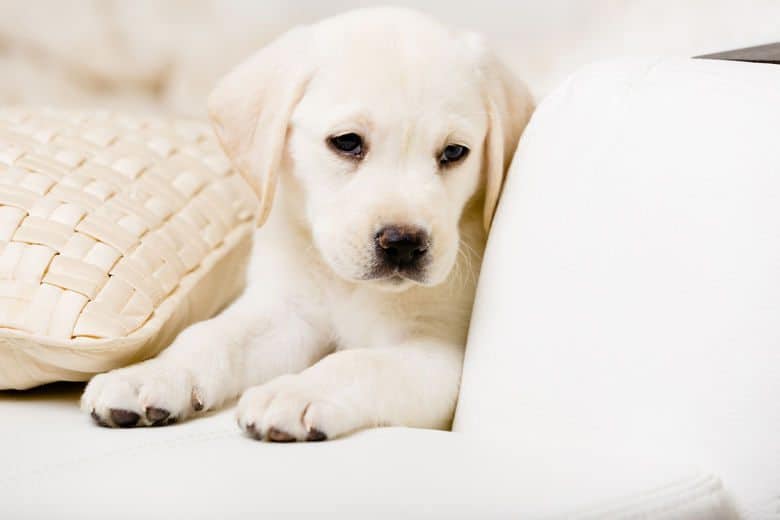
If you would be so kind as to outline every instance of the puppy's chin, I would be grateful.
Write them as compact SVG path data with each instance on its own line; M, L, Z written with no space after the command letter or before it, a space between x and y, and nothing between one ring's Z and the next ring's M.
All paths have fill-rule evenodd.
M414 287L426 287L431 285L426 280L422 279L418 280L396 273L380 274L376 272L367 273L359 276L351 276L341 272L337 269L332 269L337 276L346 281L365 287L384 292L399 293Z
M421 285L421 284L412 280L394 274L393 276L385 278L369 280L366 283L379 290L387 292L392 292L396 293L405 291L416 285Z
M380 291L392 293L400 293L415 287L433 287L441 283L448 278L449 271L444 277L431 278L429 270L413 275L410 274L406 276L400 273L377 273L376 271L362 275L357 277L351 276L336 269L331 266L333 273L340 278L346 281L359 285Z
M385 274L380 274L376 272L366 276L359 280L363 285L367 285L381 291L397 293L405 291L414 287L419 287L424 288L433 287L442 283L447 276L442 277L442 279L432 279L428 269L422 271L412 273L392 272Z

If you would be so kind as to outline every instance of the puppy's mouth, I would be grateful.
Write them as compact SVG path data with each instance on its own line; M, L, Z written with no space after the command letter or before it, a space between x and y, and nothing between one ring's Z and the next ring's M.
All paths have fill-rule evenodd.
M364 281L371 282L381 288L393 291L402 291L414 285L427 285L428 281L428 266L433 259L429 257L422 261L407 265L390 262L382 261L382 257L377 257L362 278Z
M369 284L378 289L391 292L402 292L415 286L429 287L436 284L430 278L429 268L434 259L429 257L423 262L413 265L394 265L383 262L379 259L375 259L360 276L351 280Z
M364 280L380 290L391 292L402 292L416 285L423 285L420 281L411 278L398 273L385 276L366 276Z
M382 265L372 267L371 271L362 278L366 281L371 281L382 282L388 285L395 286L399 286L409 282L420 284L424 284L426 280L424 270L418 269L405 269L393 266L393 267Z
M413 283L423 285L427 282L428 276L428 267L433 260L430 254L426 253L407 262L400 262L394 258L388 258L387 252L377 250L374 260L364 278L366 280L381 282L388 285L399 287L406 284Z

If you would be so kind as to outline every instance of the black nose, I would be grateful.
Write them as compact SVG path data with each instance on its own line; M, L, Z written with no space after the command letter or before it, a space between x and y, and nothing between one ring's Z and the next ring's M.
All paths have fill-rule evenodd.
M375 239L378 253L386 264L402 268L416 266L425 255L428 248L428 234L420 228L408 226L387 226L377 233Z

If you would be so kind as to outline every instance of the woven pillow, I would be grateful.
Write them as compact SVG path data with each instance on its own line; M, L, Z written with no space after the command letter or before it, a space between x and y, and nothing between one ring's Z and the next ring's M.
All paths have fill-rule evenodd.
M58 380L85 381L94 374L153 356L170 343L183 327L214 314L242 290L257 204L253 194L226 160L207 124L188 120L169 120L115 114L13 108L0 110L0 389L20 389Z

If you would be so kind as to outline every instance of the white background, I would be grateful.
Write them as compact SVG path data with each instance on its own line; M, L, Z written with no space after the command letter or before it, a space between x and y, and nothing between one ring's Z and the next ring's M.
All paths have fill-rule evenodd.
M0 0L0 103L43 103L59 105L129 107L202 115L206 96L216 80L241 58L295 24L310 22L351 8L379 3L415 6L440 18L445 22L485 33L514 70L529 83L538 98L578 66L602 58L632 55L666 55L685 56L780 40L780 0L512 0L379 2L348 0L115 0Z

